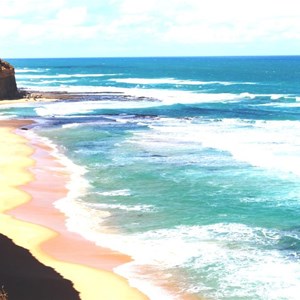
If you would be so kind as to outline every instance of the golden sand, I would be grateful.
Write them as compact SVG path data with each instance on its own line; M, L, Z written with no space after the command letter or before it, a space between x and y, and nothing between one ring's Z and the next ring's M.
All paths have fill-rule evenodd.
M26 222L16 218L17 213L10 215L10 211L17 211L26 203L30 203L33 197L21 188L36 180L28 169L29 167L34 168L36 161L31 158L34 150L30 145L30 141L15 133L15 128L25 123L15 122L7 122L6 124L0 121L0 167L1 171L0 176L0 229L3 234L13 239L14 243L29 250L34 257L35 257L42 263L53 268L64 277L72 281L76 290L80 292L81 299L86 300L124 300L128 299L133 300L143 300L148 298L139 291L129 285L128 281L112 272L90 267L94 265L92 260L90 264L83 264L75 257L72 263L68 262L63 259L57 259L56 254L51 252L51 247L42 246L48 243L56 246L52 249L60 249L59 253L63 253L62 258L72 254L64 253L63 240L63 235L49 228L26 221ZM62 217L58 215L56 220L54 215L53 224ZM27 215L33 215L35 211L30 210ZM105 259L107 253L105 252L101 259ZM66 231L63 227L61 232ZM41 190L41 195L45 195ZM97 251L101 252L101 248Z

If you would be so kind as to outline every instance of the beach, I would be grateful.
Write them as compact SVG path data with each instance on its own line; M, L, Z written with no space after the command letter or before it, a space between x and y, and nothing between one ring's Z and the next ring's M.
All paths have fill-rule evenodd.
M171 2L122 0L113 1L77 1L65 0L43 1L0 1L1 46L0 51L0 100L0 142L0 234L9 239L6 247L20 247L43 266L51 268L63 289L84 300L201 300L299 300L300 274L300 50L300 20L295 1L214 1L176 0ZM13 287L4 282L4 293L11 295Z
M8 294L12 296L8 299L19 299L17 295L23 294L26 287L27 299L33 300L35 290L41 292L37 295L48 294L45 285L49 288L51 287L51 279L55 283L60 282L64 293L57 289L57 299L78 299L77 291L80 295L80 299L148 299L141 292L130 286L127 280L113 273L113 268L131 260L128 256L103 248L97 247L92 243L75 234L68 231L65 225L65 216L54 207L53 203L68 193L66 186L70 176L59 162L52 155L48 145L43 145L40 141L27 139L19 128L25 128L33 122L21 120L19 121L0 121L1 151L0 155L1 179L1 233L13 240L16 246L3 236L2 240L5 245L5 257L1 256L4 265L1 271L1 278L5 281L0 283ZM42 271L31 272L30 262L34 261L34 256L41 264L52 268L43 267L48 275L42 275ZM7 263L15 261L14 253L22 249L18 247L28 249L32 256L27 251L23 259L19 259L18 269L14 270L17 265ZM27 284L27 272L34 283ZM17 285L13 282L22 282L22 276L24 276L23 284ZM73 282L73 290L69 281L61 279L63 277ZM44 284L38 284L45 277ZM53 299L49 293L49 298ZM57 274L55 269L62 277Z
M299 93L297 77L300 66L300 57L171 57L167 58L118 58L18 59L11 61L16 68L16 80L27 93L26 99L4 102L0 107L0 114L3 124L1 164L7 173L2 182L5 186L8 201L2 201L3 220L2 233L30 252L41 263L52 268L71 283L81 299L122 299L138 297L153 299L210 299L297 300L299 285L299 176L300 150ZM122 290L117 287L135 296L115 294ZM107 291L116 293L112 296L102 295ZM9 148L9 142L19 146Z

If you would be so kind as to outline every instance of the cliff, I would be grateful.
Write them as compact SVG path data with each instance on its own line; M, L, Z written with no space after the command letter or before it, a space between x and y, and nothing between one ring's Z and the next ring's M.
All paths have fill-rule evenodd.
M16 83L14 67L12 66L8 63L1 59L0 60L0 99L13 99L18 97L19 95Z

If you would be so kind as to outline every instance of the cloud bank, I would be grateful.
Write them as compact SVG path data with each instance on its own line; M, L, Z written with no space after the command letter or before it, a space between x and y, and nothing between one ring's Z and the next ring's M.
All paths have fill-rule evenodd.
M110 0L104 1L88 0L84 2L76 0L53 0L49 1L29 0L0 0L0 38L13 46L23 45L23 47L33 45L44 48L46 44L51 48L65 53L77 45L91 54L99 52L109 55L118 49L122 51L133 51L151 52L151 45L158 51L158 47L170 51L175 48L187 49L191 47L208 50L213 46L220 46L230 49L230 45L241 46L265 44L288 43L295 45L300 42L300 15L296 0L254 0L250 1L230 0L171 0L164 2L160 0Z

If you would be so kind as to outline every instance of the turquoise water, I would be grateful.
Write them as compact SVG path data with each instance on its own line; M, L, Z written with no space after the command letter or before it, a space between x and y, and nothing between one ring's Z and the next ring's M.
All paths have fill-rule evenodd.
M30 104L1 108L1 116L34 118L38 123L33 131L57 144L58 150L86 171L76 185L83 184L81 193L71 199L60 201L59 206L69 215L68 226L99 244L119 250L132 256L136 261L116 270L151 295L151 299L179 299L185 293L204 296L213 299L290 299L297 299L300 282L300 168L300 57L198 57L192 58L110 58L9 60L16 68L18 86L33 90L65 91L80 93L80 100ZM158 285L175 281L182 292L177 295L167 295L147 284Z

